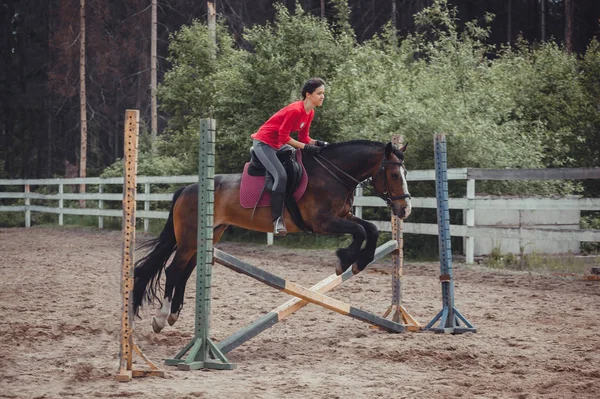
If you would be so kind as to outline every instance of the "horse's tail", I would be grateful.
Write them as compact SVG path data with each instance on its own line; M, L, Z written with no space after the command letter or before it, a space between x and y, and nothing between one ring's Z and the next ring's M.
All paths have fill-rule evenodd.
M166 224L159 236L140 245L138 249L147 249L152 248L151 251L135 263L134 276L133 299L133 309L135 316L139 315L139 309L144 301L151 303L156 299L160 302L158 294L161 290L160 280L162 271L165 267L168 260L176 248L176 240L173 221L173 210L177 200L186 187L182 187L175 192L173 198L169 215Z

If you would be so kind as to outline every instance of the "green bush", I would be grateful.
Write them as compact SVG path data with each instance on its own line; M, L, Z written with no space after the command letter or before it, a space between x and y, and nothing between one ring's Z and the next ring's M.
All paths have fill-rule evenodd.
M167 73L159 91L163 109L171 115L167 132L160 138L160 155L177 160L173 168L184 173L194 173L197 167L198 118L211 116L217 119L217 173L239 172L247 160L251 134L276 110L299 97L299 88L308 77L321 76L327 80L326 100L322 109L317 110L310 135L330 141L342 141L362 138L387 141L393 133L401 133L410 144L406 160L410 169L428 169L433 167L432 133L440 132L448 135L449 167L525 168L590 165L597 161L598 150L587 150L585 160L575 157L570 145L598 136L585 127L600 126L598 113L593 111L600 95L596 89L600 74L596 63L600 58L597 43L593 43L581 61L552 42L535 47L523 42L512 48L495 49L485 45L490 29L470 21L461 32L456 11L443 0L438 0L414 17L420 33L398 40L390 28L365 43L357 43L347 21L350 16L344 1L337 1L338 19L334 25L305 13L299 5L294 15L281 5L276 5L277 15L273 23L248 28L243 35L251 50L238 49L223 24L219 25L216 57L212 58L208 28L198 21L171 36L170 57L173 67ZM482 182L479 189L488 193L537 194L580 192L581 186L574 182Z
M357 139L389 140L392 134L402 134L409 144L406 161L409 169L432 169L434 163L432 140L433 133L445 133L448 138L448 167L512 168L587 167L600 165L600 44L594 40L582 57L569 54L557 43L532 44L521 41L512 47L496 48L487 45L489 15L483 23L467 22L461 30L457 11L444 0L434 0L432 5L415 16L418 33L398 39L390 26L380 34L363 43L357 42L349 24L350 12L346 1L337 0L333 3L338 16L333 24L305 13L298 3L294 15L281 5L276 5L276 19L271 23L246 29L243 38L248 49L238 47L222 21L217 25L217 49L211 45L207 25L197 21L171 36L169 59L172 65L159 89L161 109L169 115L168 128L159 139L157 156L140 155L140 174L195 174L197 170L199 119L210 116L217 120L217 173L239 173L248 158L251 134L278 109L299 97L301 84L309 77L318 76L327 80L325 105L316 111L310 136L333 142ZM493 194L567 194L600 195L600 182L538 181L478 181L477 192ZM435 195L430 183L413 183L410 192L419 197ZM410 244L430 254L437 241L421 237ZM452 197L465 195L464 181L448 184ZM102 175L120 175L122 167L116 164ZM413 220L430 218L427 211L412 216ZM385 218L381 211L373 211L375 217Z

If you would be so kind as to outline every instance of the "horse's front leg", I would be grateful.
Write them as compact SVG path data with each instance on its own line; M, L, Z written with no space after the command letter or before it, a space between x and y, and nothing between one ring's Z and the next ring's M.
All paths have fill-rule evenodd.
M346 248L340 248L335 252L339 259L339 263L336 269L336 274L340 275L356 262L359 253L362 245L366 238L367 234L363 226L351 220L339 218L329 220L328 222L322 224L319 233L340 235L343 234L351 234L353 239L349 246Z
M180 279L188 263L195 253L196 249L185 250L184 248L178 248L172 262L167 268L165 272L166 276L165 290L162 305L152 320L152 326L155 333L159 333L166 325L167 319L170 314L173 300L173 292L174 288Z
M357 257L356 263L353 266L353 274L356 274L362 271L373 261L379 235L379 232L376 226L372 223L364 220L352 215L349 219L361 225L365 229L366 235L366 241L365 248L360 251Z

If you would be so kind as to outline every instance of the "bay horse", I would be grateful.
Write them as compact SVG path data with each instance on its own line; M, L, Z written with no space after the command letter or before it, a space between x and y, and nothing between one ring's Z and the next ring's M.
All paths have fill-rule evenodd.
M370 179L370 186L365 187L384 200L398 218L405 219L411 212L410 194L408 190L404 160L405 145L398 150L391 144L365 140L356 140L346 142L334 143L322 148L320 154L313 156L303 153L303 163L309 180L305 193L297 203L306 228L317 234L335 235L352 234L352 240L348 248L339 248L336 252L339 262L335 269L338 276L352 265L354 274L360 272L373 260L379 233L375 225L351 214L355 188L365 180ZM143 244L140 248L151 249L148 254L135 263L134 276L133 306L136 316L144 300L151 302L156 299L162 304L152 322L154 332L160 332L167 322L171 325L176 321L182 308L186 283L196 265L198 208L198 184L193 184L177 190L174 194L166 225L158 237ZM231 225L265 233L272 232L273 228L270 207L260 207L255 210L244 208L240 205L240 185L243 174L216 174L214 181L214 204L213 243L217 243L227 227ZM284 214L288 233L301 232L300 228L294 223L287 209ZM166 279L163 301L159 297L161 274L173 252L174 257L165 271Z

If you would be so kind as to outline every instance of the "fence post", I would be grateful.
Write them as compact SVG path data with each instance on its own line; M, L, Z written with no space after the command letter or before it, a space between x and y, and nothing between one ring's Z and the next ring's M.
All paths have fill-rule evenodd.
M474 204L473 200L475 199L475 179L467 179L467 191L466 196L469 201L468 209L466 211L466 223L467 227L471 227L475 226L475 213ZM465 248L466 264L474 264L474 242L475 238L471 236L467 236L465 239Z
M98 227L99 229L103 229L103 216L99 215L98 222ZM103 208L103 200L99 198L98 205L99 210L102 210ZM98 188L99 192L99 194L102 194L103 192L103 186L101 183Z
M25 198L25 227L28 228L31 226L31 216L30 203L30 199L28 194L30 193L30 186L31 185L27 184L24 186Z
M354 215L359 218L362 218L362 206L360 205L354 205ZM355 192L355 198L364 196L363 195L363 189L360 185L356 187Z
M149 199L150 189L150 183L145 183L144 186L144 194L146 195L146 199L144 203L144 210L149 212L150 208L150 203ZM150 219L146 217L143 222L144 229L144 233L148 233L149 229L149 221Z
M63 215L64 201L63 197L64 191L64 185L61 183L58 188L59 194L59 217L58 222L59 220L59 226L63 226L64 224L64 213Z

